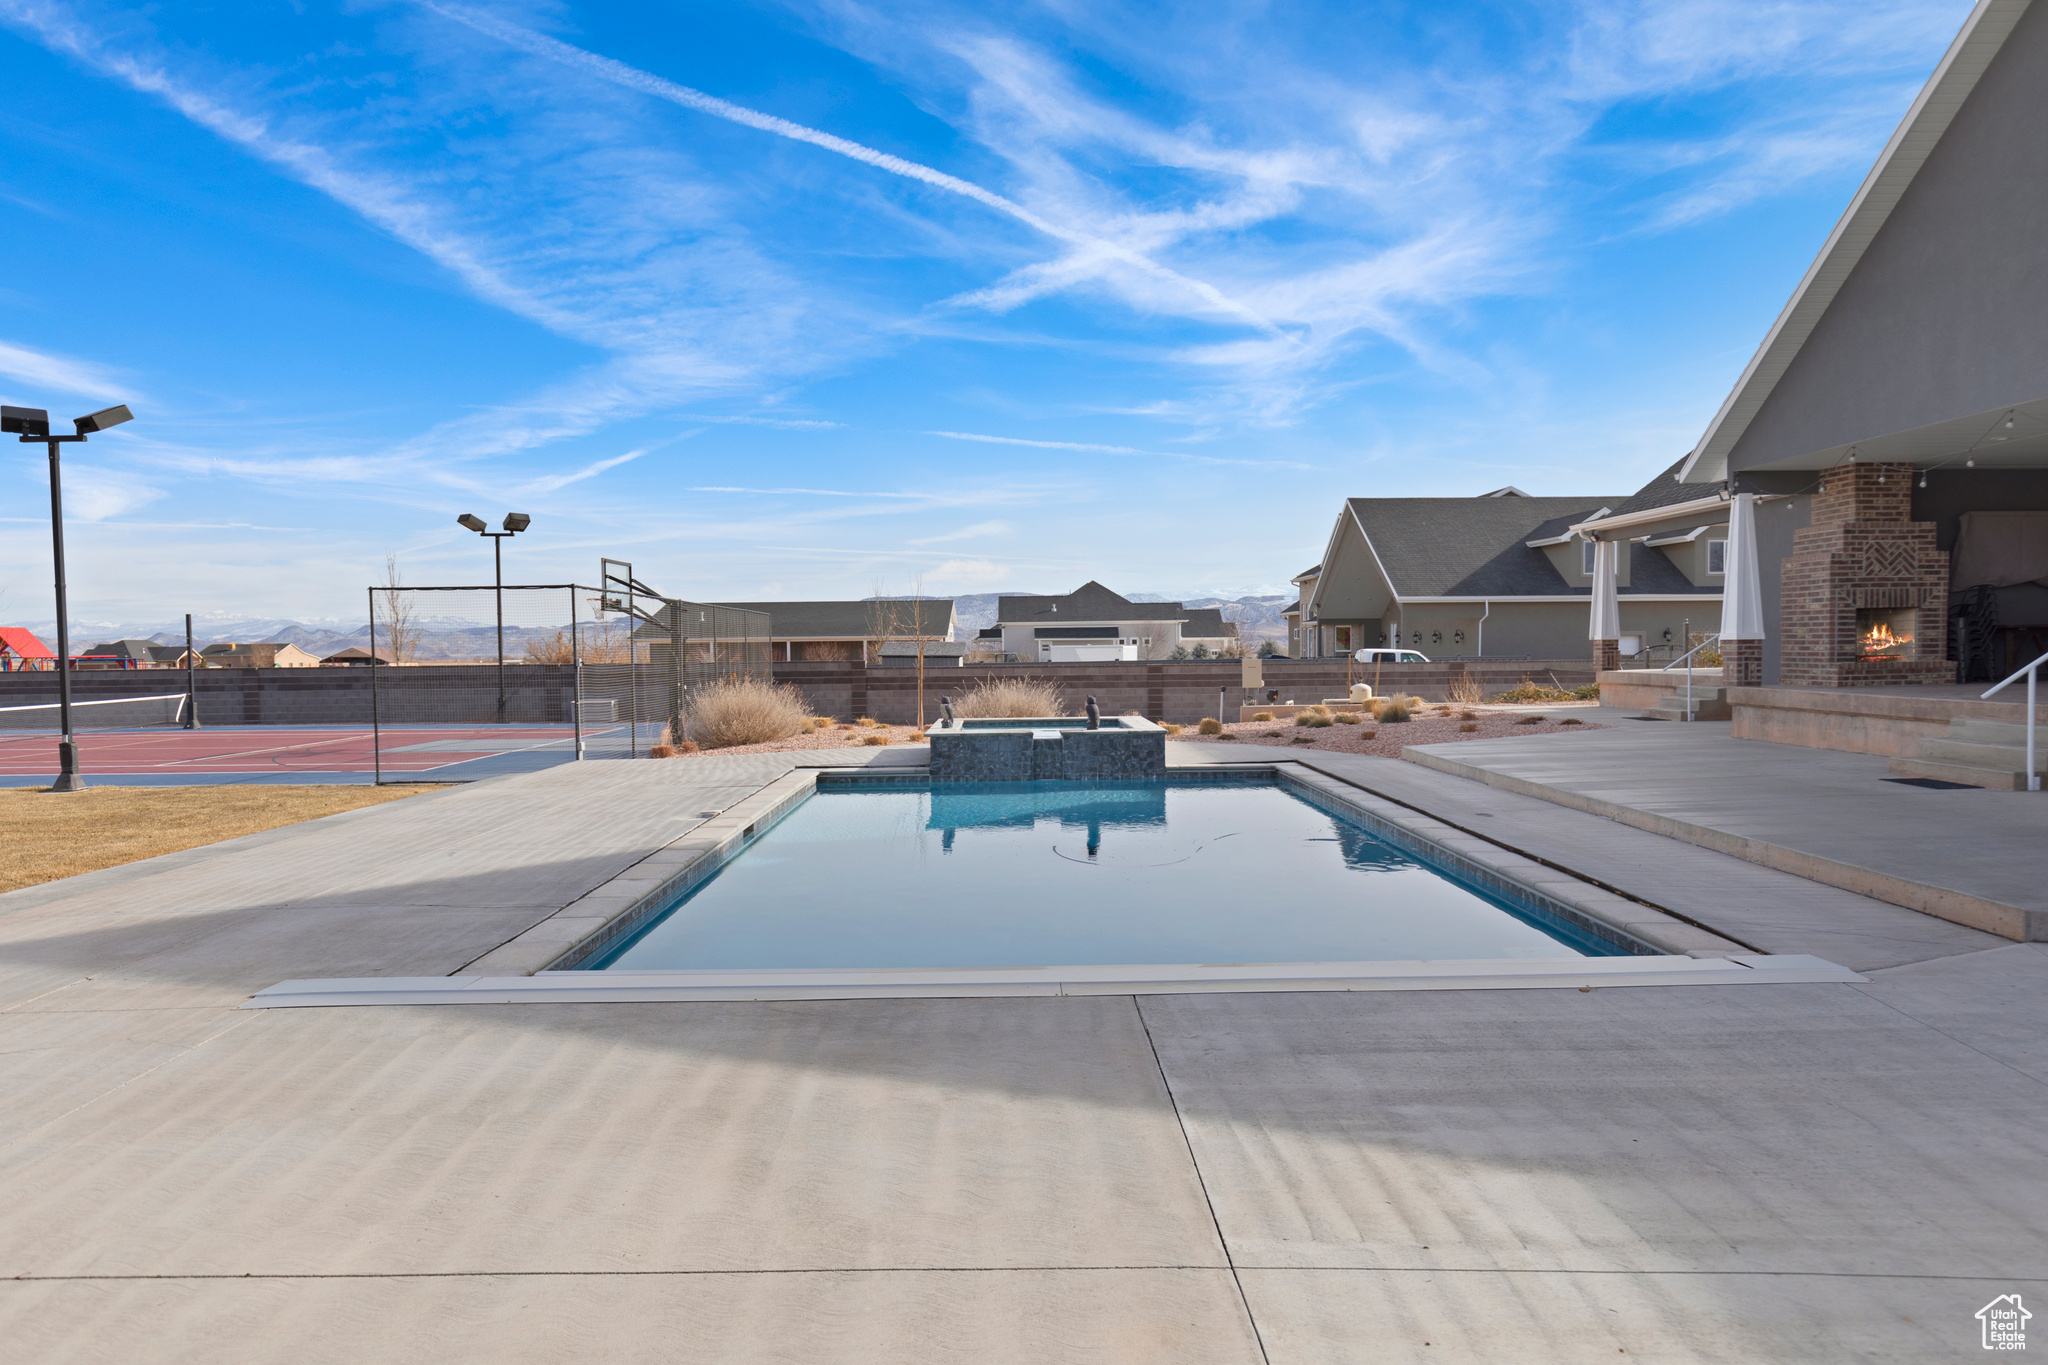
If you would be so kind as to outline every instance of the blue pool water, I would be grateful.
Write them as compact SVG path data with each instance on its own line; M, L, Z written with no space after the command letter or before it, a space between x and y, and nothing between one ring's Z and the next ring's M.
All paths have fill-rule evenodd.
M1005 967L1100 964L1285 962L1599 956L1621 951L1566 923L1468 886L1268 780L1194 781L1169 779L1118 784L1018 783L823 787L740 855L591 968L650 969Z

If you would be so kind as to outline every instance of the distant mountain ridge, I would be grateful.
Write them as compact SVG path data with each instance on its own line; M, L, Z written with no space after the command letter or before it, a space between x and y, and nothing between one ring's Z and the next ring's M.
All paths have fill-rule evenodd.
M326 617L306 621L283 618L241 617L217 613L193 619L195 644L269 642L291 643L320 658L346 648L369 646L369 626ZM1255 595L1232 598L1210 596L1177 599L1154 593L1127 594L1132 602L1180 601L1188 608L1217 608L1224 619L1237 624L1243 640L1285 639L1286 627L1281 612L1295 600L1290 594ZM422 632L417 655L420 659L465 659L495 656L495 627L469 618L419 616L413 622ZM184 623L72 621L72 648L81 654L95 645L125 638L144 638L160 644L183 645ZM1015 593L977 593L953 597L962 637L970 639L980 630L996 624L998 599ZM527 640L552 638L558 627L508 624L504 630L508 657L522 655ZM55 623L47 620L21 623L46 643L54 645Z

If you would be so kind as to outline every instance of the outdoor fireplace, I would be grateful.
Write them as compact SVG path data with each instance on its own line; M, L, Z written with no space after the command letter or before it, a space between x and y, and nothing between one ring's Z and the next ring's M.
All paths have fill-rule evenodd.
M1934 523L1911 520L1912 472L1907 466L1860 464L1826 470L1813 497L1811 524L1793 533L1793 553L1783 561L1781 583L1780 683L1793 686L1854 686L1954 682L1955 666L1944 658L1949 555L1938 548Z
M1909 659L1916 657L1915 641L1917 610L1912 608L1865 608L1856 609L1856 656L1859 661Z

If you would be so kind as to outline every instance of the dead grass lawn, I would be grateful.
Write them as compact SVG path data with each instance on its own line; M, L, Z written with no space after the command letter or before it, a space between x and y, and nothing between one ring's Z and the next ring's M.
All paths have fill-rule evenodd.
M97 787L62 795L35 788L0 788L0 892L6 891L398 799L437 787L425 785L392 786L224 785L162 788Z

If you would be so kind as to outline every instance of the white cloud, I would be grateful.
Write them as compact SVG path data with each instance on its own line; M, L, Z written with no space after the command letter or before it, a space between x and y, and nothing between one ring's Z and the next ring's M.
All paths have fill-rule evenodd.
M44 389L71 395L79 395L102 401L119 401L133 398L135 391L118 387L113 369L96 363L39 351L23 346L0 341L0 375L28 387L26 392L13 398L16 405L46 406L36 400Z
M165 492L125 472L66 462L62 476L64 509L67 519L95 522L123 516L162 498Z
M963 560L955 559L942 562L930 571L929 578L934 590L958 593L989 591L1008 583L1014 576L1009 566L986 560Z
M1000 520L989 520L938 535L907 540L906 544L913 546L925 546L956 541L1013 535L1016 529L1011 523Z

